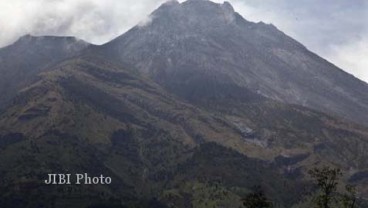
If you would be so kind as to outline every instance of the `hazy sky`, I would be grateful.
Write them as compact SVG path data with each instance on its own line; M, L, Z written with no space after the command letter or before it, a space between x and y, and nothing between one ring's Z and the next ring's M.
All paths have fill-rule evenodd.
M347 71L368 82L368 0L229 0L240 14L248 20L257 22L261 21L272 23L287 34L298 40L313 51ZM96 44L101 44L123 33L131 27L144 20L147 15L166 0L0 0L0 47L11 43L24 34L43 35L68 35L75 36ZM215 0L215 2L224 2L221 0Z

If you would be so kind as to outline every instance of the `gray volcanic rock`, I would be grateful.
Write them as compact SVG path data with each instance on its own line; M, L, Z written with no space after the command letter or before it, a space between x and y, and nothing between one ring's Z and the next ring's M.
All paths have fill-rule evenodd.
M286 103L297 104L352 120L359 123L368 124L368 116L361 112L368 112L368 85L337 67L310 51L305 47L273 26L262 22L256 23L249 22L233 10L232 6L228 3L218 4L205 0L189 0L182 3L171 1L164 4L150 15L151 21L133 28L125 34L106 44L102 47L101 54L133 66L179 96L194 102L204 102L204 100L225 99L230 102L235 100L243 102L265 97Z
M20 38L14 43L6 47L0 49L0 107L1 107L14 97L17 92L24 87L32 83L37 78L36 75L45 70L47 67L65 59L72 57L78 54L89 45L87 42L71 37L60 37L48 36L38 37L29 35L25 35Z

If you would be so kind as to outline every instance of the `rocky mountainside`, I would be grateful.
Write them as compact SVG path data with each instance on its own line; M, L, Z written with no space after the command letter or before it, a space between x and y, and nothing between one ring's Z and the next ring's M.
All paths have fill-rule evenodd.
M36 75L49 66L67 58L73 57L88 46L89 44L81 40L79 40L73 37L55 37L51 36L37 37L29 35L25 35L20 38L14 43L4 48L0 49L0 108L4 106L10 99L14 97L17 92L31 83L36 80Z
M0 50L0 166L0 205L6 207L70 207L195 207L242 207L241 199L256 186L261 186L277 207L299 208L306 195L314 191L306 172L312 167L326 165L341 168L345 174L341 182L355 184L361 196L368 197L368 140L367 117L362 112L367 111L367 85L310 52L306 48L271 25L248 22L235 12L229 3L216 4L206 0L189 0L183 3L171 1L164 4L151 14L151 21L133 28L125 34L102 46L95 46L71 37L23 37L13 44ZM42 183L48 173L88 173L94 176L104 175L112 177L112 185L48 186Z
M222 185L212 184L225 172L229 173L222 183L240 190L246 190L258 184L264 183L271 187L266 190L275 194L273 198L281 204L289 204L296 201L277 193L300 189L295 192L296 199L302 191L293 180L272 169L266 161L250 158L240 153L257 146L253 144L245 142L239 130L227 120L178 100L152 81L142 78L131 71L95 57L84 57L65 61L41 74L39 80L16 96L11 105L0 117L0 175L2 179L0 188L1 204L14 207L39 207L54 203L56 207L86 207L100 203L106 206L137 204L141 207L152 207L143 203L150 202L155 197L165 202L184 204L193 203L199 199L213 203L224 204L231 207L240 205L240 195ZM57 172L101 174L111 176L114 182L112 186L78 186L62 189L57 186L44 186L43 181L46 172ZM229 193L215 202L212 197L223 192ZM175 191L184 195L176 199L169 195ZM190 191L192 186L199 187L198 195ZM238 183L236 178L242 181L242 177L251 179ZM281 185L283 181L290 181L286 187ZM230 147L239 145L239 152ZM210 195L204 197L199 196L205 193Z
M361 112L368 112L368 84L361 81L311 52L301 44L278 30L275 26L262 23L255 23L247 21L235 11L229 3L218 4L205 0L189 0L182 3L175 1L170 1L160 7L150 15L151 21L143 25L138 25L126 33L103 46L102 54L136 67L141 72L152 78L170 91L188 100L198 103L211 99L222 98L227 95L226 99L253 99L258 95L282 102L300 105L320 111L333 114L368 126L368 117Z
M352 179L368 168L367 160L368 156L364 150L368 147L368 129L339 121L327 115L296 106L291 106L271 101L245 104L234 108L240 110L236 113L217 114L182 101L149 79L142 77L133 71L97 57L82 56L64 61L40 74L36 82L20 92L12 101L11 105L0 116L0 149L1 204L12 205L16 202L18 207L36 207L54 203L56 207L86 207L101 203L107 206L121 205L147 207L156 200L164 205L173 204L178 207L202 207L208 202L217 206L240 207L240 198L254 186L263 185L274 202L287 208L298 202L309 186L303 179L305 171L315 163L324 163L337 165L345 170L354 170L351 175L346 175L346 180ZM78 186L60 190L57 186L44 186L43 181L46 172L57 172L102 174L111 176L115 183L111 186ZM363 185L366 178L362 177L354 182Z

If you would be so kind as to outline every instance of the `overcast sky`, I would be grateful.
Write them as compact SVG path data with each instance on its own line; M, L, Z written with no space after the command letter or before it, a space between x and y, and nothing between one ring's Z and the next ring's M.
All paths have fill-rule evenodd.
M313 51L345 70L368 82L368 0L255 0L229 0L240 14L248 20L257 22L261 21L274 24L278 28L299 41ZM0 0L0 47L11 43L24 34L43 35L68 35L75 36L96 44L104 43L121 34L136 24L144 20L147 15L166 0ZM222 4L222 0L214 0Z

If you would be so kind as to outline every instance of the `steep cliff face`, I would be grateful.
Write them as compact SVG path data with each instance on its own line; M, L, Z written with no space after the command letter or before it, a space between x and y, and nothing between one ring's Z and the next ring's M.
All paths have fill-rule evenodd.
M103 46L103 53L114 59L131 65L146 74L171 91L191 101L200 102L205 98L226 98L230 100L237 99L248 101L260 97L266 97L283 102L301 105L349 119L358 123L368 124L368 117L360 112L368 112L368 85L311 52L301 44L289 37L272 25L249 22L235 12L229 3L219 4L204 0L192 0L181 3L171 1L163 5L150 15L151 21L137 26L121 36Z

